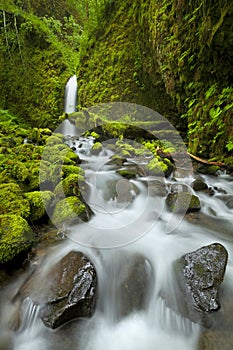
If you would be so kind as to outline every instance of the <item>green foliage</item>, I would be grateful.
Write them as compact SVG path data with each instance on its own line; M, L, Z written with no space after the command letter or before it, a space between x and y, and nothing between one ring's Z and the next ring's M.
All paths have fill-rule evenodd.
M11 214L5 215L0 215L0 263L4 263L10 261L20 253L30 248L34 240L34 236L31 229L28 224L26 220L21 217L22 216Z

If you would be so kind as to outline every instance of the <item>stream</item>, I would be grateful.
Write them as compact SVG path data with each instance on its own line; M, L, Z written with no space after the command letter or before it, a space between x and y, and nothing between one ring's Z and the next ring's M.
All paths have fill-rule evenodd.
M219 329L218 322L222 323L228 308L225 301L233 291L233 240L232 236L233 212L223 201L224 196L233 196L233 178L223 173L218 176L202 176L208 186L216 189L214 195L203 192L197 192L201 202L201 212L193 213L174 221L165 204L165 196L157 196L149 191L149 177L137 177L131 180L122 177L108 162L113 152L105 146L98 156L89 153L94 141L93 137L83 138L67 137L67 144L74 147L82 160L86 181L90 188L90 195L85 198L95 214L89 222L75 225L67 228L67 238L60 244L48 248L47 258L42 264L45 271L67 253L74 250L81 251L91 259L97 271L98 281L98 296L96 309L92 318L74 321L56 330L47 329L39 317L40 306L32 302L30 297L25 299L22 305L22 323L18 331L13 334L7 327L6 322L10 312L9 296L13 296L21 286L26 276L21 276L11 285L1 292L2 305L1 332L2 337L13 337L10 349L19 350L62 350L66 349L85 350L120 350L158 350L193 350L198 349L198 343L202 330L201 326L187 317L182 311L183 301L182 296L178 291L172 266L175 260L187 253L214 242L222 243L228 251L229 257L221 293L222 301L221 321L218 321L218 316L213 316L214 329ZM143 307L136 310L126 311L129 300L122 291L121 287L126 275L132 270L132 263L140 256L146 258L146 265L143 272L149 275ZM163 178L165 189L169 190L174 183L190 187L195 176L191 175L185 178ZM173 231L168 231L168 225L172 219ZM139 166L143 159L134 160ZM72 127L68 124L70 133ZM4 350L9 348L2 346Z

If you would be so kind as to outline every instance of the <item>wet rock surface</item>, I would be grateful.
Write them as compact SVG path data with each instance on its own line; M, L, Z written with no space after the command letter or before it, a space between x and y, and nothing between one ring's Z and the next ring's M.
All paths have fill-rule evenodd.
M232 350L233 348L233 333L228 331L206 331L204 332L203 332L199 340L198 349L199 350Z
M197 178L193 181L192 186L195 191L200 191L207 190L208 188L208 186L204 180L200 177Z
M179 261L181 268L182 280L184 284L184 290L190 306L193 306L197 311L206 312L218 310L220 306L219 297L219 289L224 277L228 256L228 254L224 246L218 243L215 243L201 248L193 252L184 255Z
M200 201L198 197L188 192L171 192L173 193L169 193L166 199L166 204L170 211L171 211L177 214L201 210L201 206Z
M51 270L47 277L49 285L47 297L47 302L41 313L41 317L45 325L51 328L57 328L66 322L79 317L92 317L95 308L97 279L95 269L93 265L88 258L84 256L81 252L77 252L71 251L56 264Z
M144 308L148 300L148 295L150 292L151 282L153 279L151 267L148 261L143 256L137 255L132 258L128 263L125 272L124 276L120 285L121 305L121 313L123 317L130 313L136 310L140 310Z

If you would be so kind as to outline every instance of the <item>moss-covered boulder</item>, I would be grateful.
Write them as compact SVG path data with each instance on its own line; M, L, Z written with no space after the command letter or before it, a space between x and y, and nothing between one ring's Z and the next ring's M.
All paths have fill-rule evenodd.
M28 217L30 213L30 206L29 202L23 195L22 191L19 186L15 183L6 183L8 184L3 183L5 184L0 184L0 215L5 214L13 214L18 215L24 218L28 218Z
M169 210L177 214L180 214L188 212L197 211L201 209L201 206L200 201L198 197L188 192L172 192L174 193L169 193L166 199L166 204Z
M102 146L101 142L95 142L90 151L91 153L91 154L95 155L99 155L102 150L103 150L103 146Z
M159 157L154 157L153 159L149 161L145 168L147 172L149 175L162 176L169 177L171 174L173 170L173 166L171 162L167 159L163 159Z
M198 177L191 183L193 184L191 184L194 190L197 191L202 191L208 189L208 186L204 180L205 179L200 178L202 177Z
M46 212L49 208L50 205L54 198L54 194L50 191L35 191L33 192L29 192L25 194L25 196L30 204L30 214L29 218L33 221L37 221L41 219L45 216Z
M51 219L54 224L58 226L60 226L64 224L70 224L70 225L81 222L86 221L88 221L91 215L92 215L92 211L88 205L83 203L78 197L74 196L70 197L68 197L59 201L56 205L53 213Z
M20 253L30 248L34 240L34 236L32 231L25 219L18 215L10 214L5 215L0 215L0 263L4 263L10 261Z
M86 187L83 176L78 174L70 174L70 175L61 181L56 187L54 191L55 196L58 198L68 197L76 195L76 196L80 196L80 191L85 191Z

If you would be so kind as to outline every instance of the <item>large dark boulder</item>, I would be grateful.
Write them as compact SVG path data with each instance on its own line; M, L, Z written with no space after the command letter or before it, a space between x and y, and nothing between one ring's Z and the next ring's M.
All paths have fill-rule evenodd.
M81 317L91 317L94 313L96 298L96 290L97 280L95 268L89 259L80 252L71 251L56 264L50 271L47 277L49 285L47 292L47 302L41 313L41 317L45 325L51 328L56 328L73 319Z
M179 276L181 281L182 281L184 293L190 307L195 309L200 312L207 312L217 310L220 308L219 295L219 289L224 277L228 256L227 251L224 246L218 243L214 243L203 247L193 252L186 254L180 258L178 262L179 268Z
M91 317L95 310L96 298L97 276L96 271L92 263L82 252L71 251L52 266L51 267L49 261L46 262L46 258L42 258L42 263L34 267L12 300L12 307L14 314L10 321L15 324L16 320L19 325L21 320L17 321L18 317L17 315L21 313L21 305L24 300L30 300L32 304L38 305L40 309L40 315L43 321L46 326L54 329L76 318ZM14 329L19 327L13 327Z

